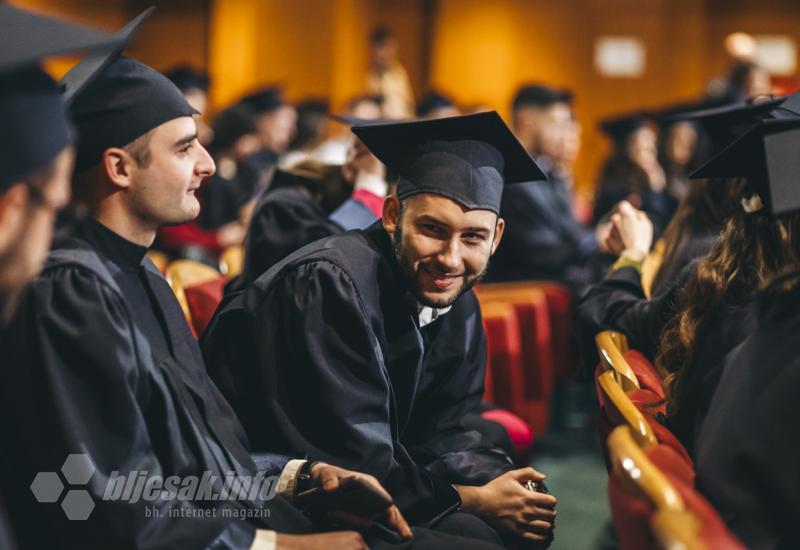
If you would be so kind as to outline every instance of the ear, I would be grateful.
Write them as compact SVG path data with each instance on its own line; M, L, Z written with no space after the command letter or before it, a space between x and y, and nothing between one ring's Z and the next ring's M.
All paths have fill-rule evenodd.
M104 151L102 161L106 177L114 186L127 189L131 185L132 177L132 172L136 163L129 153L122 149L113 147L109 148Z
M5 251L18 236L20 229L24 223L27 209L26 207L29 193L27 187L22 183L18 183L7 189L4 193L0 194L0 252Z
M399 220L400 206L400 202L396 194L392 194L385 199L383 204L382 219L383 225L385 229L390 235L394 236Z
M505 223L503 218L498 217L493 238L491 253L493 255L500 243L504 232Z

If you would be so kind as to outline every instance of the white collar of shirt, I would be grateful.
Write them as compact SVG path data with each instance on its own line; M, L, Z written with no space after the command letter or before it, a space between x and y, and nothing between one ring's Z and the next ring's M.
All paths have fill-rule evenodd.
M419 313L418 314L419 324L420 328L432 323L450 310L452 306L444 307L446 308L434 308L420 305L418 308Z

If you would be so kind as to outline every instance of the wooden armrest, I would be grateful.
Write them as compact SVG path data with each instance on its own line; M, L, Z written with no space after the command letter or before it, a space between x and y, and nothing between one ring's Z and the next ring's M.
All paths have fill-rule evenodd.
M613 404L613 410L608 412L615 413L619 418L612 418L612 421L626 425L631 429L638 446L645 448L657 444L657 439L650 425L618 383L612 371L606 371L599 376L598 381L600 387L606 396L606 405Z
M650 521L651 528L660 546L666 550L706 550L706 545L701 542L699 535L701 525L699 519L692 513L688 511L681 512L672 510L656 510Z
M639 382L634 372L623 356L623 353L628 350L627 339L622 333L611 331L604 331L597 334L595 339L599 354L605 370L613 372L616 378L624 391L630 391L635 389L639 389Z
M667 478L646 455L635 439L632 431L629 426L623 425L614 429L608 439L608 449L614 474L629 488L641 494L651 502L657 510L668 510L676 512L685 512L684 502L677 491Z

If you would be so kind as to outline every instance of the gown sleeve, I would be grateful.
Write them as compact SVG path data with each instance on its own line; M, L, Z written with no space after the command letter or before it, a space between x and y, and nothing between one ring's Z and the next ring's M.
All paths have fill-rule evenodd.
M220 516L218 503L207 503L216 509L216 517L169 517L169 509L176 507L195 511L201 503L164 498L160 492L151 502L103 498L118 477L144 471L150 477L169 475L169 438L180 438L180 434L155 437L148 429L141 404L156 408L165 404L150 398L151 389L140 365L149 358L139 357L133 341L132 324L121 296L93 274L76 266L46 271L22 305L17 321L10 329L15 368L2 370L2 393L5 406L13 409L18 419L14 427L19 445L14 450L17 466L31 473L59 471L67 455L82 454L95 470L85 487L95 506L86 521L68 521L60 506L32 503L33 517L46 529L55 530L67 546L94 548L249 548L256 530L246 522Z
M676 279L662 288L649 300L645 297L639 272L634 267L624 267L612 272L603 280L590 288L577 305L576 316L577 328L585 358L596 363L596 355L593 338L599 332L605 330L615 330L625 334L631 347L641 352L652 360L656 353L659 340L664 327L677 311L679 292L697 265L693 263L684 269Z
M417 465L397 439L392 427L397 424L390 411L390 403L394 398L376 330L351 279L342 269L328 262L318 261L297 266L271 289L258 308L255 322L259 361L267 379L264 386L269 397L264 405L270 408L265 422L256 411L242 416L259 419L249 424L248 435L254 431L264 434L261 444L267 445L276 430L291 448L307 450L309 459L324 461L342 467L371 474L384 484L411 523L428 521L458 504L458 494L447 481L432 475ZM250 435L253 444L260 438ZM265 402L263 394L257 399Z

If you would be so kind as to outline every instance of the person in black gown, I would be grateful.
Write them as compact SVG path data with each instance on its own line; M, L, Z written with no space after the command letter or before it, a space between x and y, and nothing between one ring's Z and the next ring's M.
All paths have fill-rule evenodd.
M480 279L505 227L498 215L503 184L537 179L542 173L495 112L463 117L354 127L355 134L399 177L397 192L385 201L382 220L365 229L323 239L296 251L263 274L245 291L226 298L204 336L203 348L212 376L238 413L254 448L290 452L302 449L311 457L374 474L394 496L401 510L413 524L432 524L456 508L477 514L505 535L539 542L548 538L552 528L554 497L525 491L520 482L543 477L532 469L514 470L507 455L461 425L461 418L477 405L483 392L486 350L478 302L470 288Z
M355 531L314 535L320 529L289 502L299 487L322 486L335 492L341 479L357 474L322 463L313 464L266 452L252 457L237 417L206 374L200 350L167 283L145 256L159 224L190 220L200 207L192 193L202 178L214 172L213 162L197 140L194 112L174 85L154 70L120 55L119 49L81 62L61 81L82 138L76 160L75 191L92 212L71 237L55 244L40 277L24 297L16 317L3 336L2 350L12 368L2 371L2 436L12 449L3 482L14 499L14 520L24 547L141 548L365 548L364 539ZM79 455L90 473L84 488L93 504L87 519L72 522L59 505L37 502L29 486L37 472L58 472L68 455ZM148 500L106 498L114 479L138 472L158 481L177 476L182 482L206 478L211 498L185 497L161 490ZM256 479L275 474L278 492L261 490L224 499L224 478ZM420 531L406 546L467 545L471 542ZM386 509L386 521L401 540L412 535L395 506ZM118 33L127 40L151 10L147 11ZM378 491L383 491L373 478L359 474Z
M3 4L0 8L0 27L4 31L0 37L0 125L3 129L0 135L0 341L4 340L7 325L11 320L24 290L41 268L49 248L56 212L67 204L70 192L70 176L74 158L74 135L54 81L40 69L40 60L53 55L112 46L116 40L113 36L86 26L72 24ZM0 548L11 549L17 548L6 501L7 489L0 476ZM0 449L0 469L8 471L7 461L11 448L4 444ZM0 371L7 369L9 364L4 361Z

